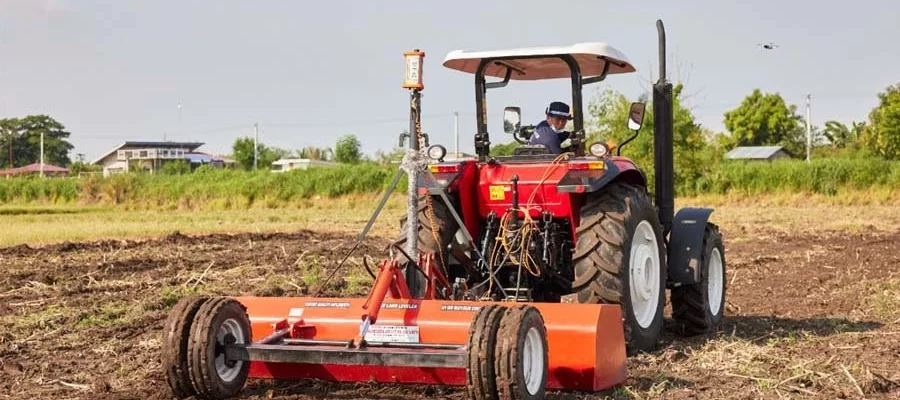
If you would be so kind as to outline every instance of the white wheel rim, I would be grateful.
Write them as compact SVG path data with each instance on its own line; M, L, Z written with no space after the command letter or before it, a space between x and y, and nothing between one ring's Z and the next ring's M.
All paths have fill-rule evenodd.
M640 222L635 230L631 244L629 272L629 283L632 312L638 324L643 328L648 328L652 323L657 313L658 301L660 294L659 286L660 282L660 258L657 239L653 227L647 220Z
M721 254L718 248L714 248L712 252L708 265L707 289L708 299L708 305L711 315L718 315L721 307L721 303L724 284L723 266Z
M523 365L526 388L531 395L535 395L540 388L543 379L543 375L546 369L544 363L543 354L545 353L539 333L536 328L531 327L526 334L523 351Z
M240 324L235 319L227 319L220 327L217 333L216 340L219 345L224 345L226 335L231 334L236 340L236 344L245 344L244 340L245 334ZM216 355L215 359L216 371L219 377L223 381L228 382L232 381L238 376L244 361L236 361L233 367L229 367L225 362L225 353Z

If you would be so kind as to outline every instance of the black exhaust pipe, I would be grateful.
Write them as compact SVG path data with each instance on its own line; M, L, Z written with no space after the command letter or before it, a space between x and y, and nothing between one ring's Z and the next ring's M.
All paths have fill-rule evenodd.
M674 216L674 176L673 153L673 95L672 84L666 81L666 47L664 26L662 20L657 20L659 48L659 78L653 87L654 137L655 172L655 196L659 219L662 226L664 237L669 234Z

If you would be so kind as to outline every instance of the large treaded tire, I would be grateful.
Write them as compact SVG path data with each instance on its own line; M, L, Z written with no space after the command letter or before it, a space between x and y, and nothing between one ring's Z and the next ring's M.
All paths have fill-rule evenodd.
M190 328L197 312L200 308L209 298L204 296L187 296L180 299L169 313L163 329L161 344L161 362L165 375L165 379L171 390L174 397L181 399L197 395L190 378L187 359Z
M497 378L497 386L499 398L504 399L523 399L532 400L544 398L549 374L547 333L542 316L537 308L527 305L519 305L510 308L503 317L497 335L495 354L495 367Z
M673 318L677 323L683 334L694 335L707 333L721 323L724 314L727 282L725 255L722 237L716 225L708 223L704 235L701 259L701 280L697 284L680 286L672 289L671 298L673 313Z
M580 213L581 220L576 232L577 241L573 259L575 270L573 289L579 303L600 304L618 304L622 307L625 341L629 353L655 350L662 330L665 304L665 286L667 275L663 236L657 213L646 190L642 187L621 183L612 183L599 192L589 195ZM630 265L634 233L642 221L647 221L641 227L655 234L658 276L647 275L658 295L656 300L648 300L648 304L656 304L651 322L643 327L638 323L632 302Z
M417 248L420 253L429 252L435 252L435 261L439 267L448 265L450 251L448 247L452 242L459 227L447 206L440 197L432 197L431 201L434 212L435 228L438 238L436 242L427 209L427 202L425 196L419 196L418 205L418 231ZM418 260L408 260L403 253L395 251L395 258L399 263L403 271L412 296L416 298L424 298L425 292L426 278L419 269L409 263L416 263ZM406 233L408 229L407 216L401 218L401 227L400 238L394 243L405 251L407 242Z
M230 365L226 363L219 364L224 360L223 347L232 338L238 343L249 344L252 339L251 328L245 307L236 300L226 297L216 297L204 303L198 311L191 328L190 335L188 364L191 381L200 399L221 400L235 397L243 387L249 373L249 363L245 361L238 361ZM223 333L223 329L228 333L220 340L218 336Z
M496 380L497 376L494 367L496 338L502 319L509 308L501 305L491 304L482 307L476 315L474 321L470 326L467 344L468 351L466 391L470 399L479 400L498 400L497 384Z

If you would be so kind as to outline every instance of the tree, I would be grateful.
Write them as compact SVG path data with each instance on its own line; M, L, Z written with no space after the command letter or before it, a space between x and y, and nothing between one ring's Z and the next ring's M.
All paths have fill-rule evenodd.
M673 87L673 137L675 178L678 183L692 182L711 169L717 163L716 156L704 137L709 134L700 124L696 123L692 114L682 103L683 85L679 83ZM611 90L606 90L590 101L588 107L589 122L586 127L588 146L595 141L612 142L619 145L635 133L626 127L632 101L622 94ZM647 96L641 96L634 101L646 102L644 121L637 137L623 147L621 155L631 158L645 172L652 186L654 177L654 119L652 102L648 102Z
M312 146L307 146L296 152L299 158L314 160L321 160L326 161L331 159L335 155L331 148L319 148Z
M355 135L351 134L340 136L335 144L335 161L342 163L354 164L360 162L362 158L361 145Z
M23 118L14 118L0 119L0 150L0 155L0 165L7 168L24 166L28 164L40 162L40 155L41 133L44 137L44 163L62 166L68 166L72 164L68 153L75 147L67 140L70 134L61 123L46 115L30 115Z
M866 124L855 121L852 123L852 127L848 127L844 124L834 120L830 120L825 123L825 127L822 134L832 145L835 148L843 148L854 145L861 139L861 134Z
M900 159L900 84L888 87L885 91L878 94L879 104L870 112L868 124L863 131L863 145L875 154L888 159Z
M376 162L382 165L388 165L394 162L401 162L406 153L407 148L399 147L394 147L389 151L385 152L380 150L376 151L375 156L375 162Z
M740 106L724 114L726 129L731 133L725 144L730 147L743 146L777 145L784 147L787 152L794 155L805 154L806 141L805 120L798 114L796 105L787 105L779 93L763 94L759 89L755 89L752 93L745 98Z
M243 137L235 140L232 149L232 158L236 160L244 170L249 170L253 169L254 161L254 139L251 137ZM262 143L257 144L258 157L257 164L259 169L269 169L272 163L277 160L290 154L290 152L286 150L267 146Z
M492 156L509 156L513 155L514 150L522 144L516 141L506 143L498 144L492 144L489 150L489 154Z

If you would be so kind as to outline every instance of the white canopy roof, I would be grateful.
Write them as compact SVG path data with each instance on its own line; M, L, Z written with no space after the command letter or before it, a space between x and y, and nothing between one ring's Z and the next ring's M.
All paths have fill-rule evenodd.
M481 60L485 58L508 57L548 56L548 58L528 58L510 59L492 63L485 68L485 75L500 78L506 77L507 68L504 64L514 67L510 80L530 80L564 78L571 78L571 73L569 67L563 60L552 56L565 54L572 55L578 63L583 77L600 76L608 59L611 64L607 74L628 73L636 70L622 53L605 43L599 42L591 42L564 46L537 47L501 50L472 52L465 50L454 50L447 54L443 63L444 67L474 74Z

